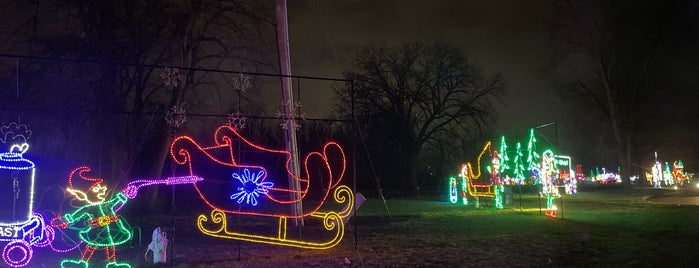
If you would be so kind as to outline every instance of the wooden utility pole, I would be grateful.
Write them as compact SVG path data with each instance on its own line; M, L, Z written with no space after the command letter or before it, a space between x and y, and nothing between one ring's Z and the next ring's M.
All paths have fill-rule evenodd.
M295 111L295 103L293 98L293 94L291 74L289 44L287 10L286 0L275 0L276 12L276 32L279 63L281 78L283 113L287 115L285 120L293 121L295 116L290 114ZM291 160L289 169L294 173L292 177L291 173L288 178L289 186L292 190L291 196L292 200L297 200L301 196L298 191L301 187L297 179L300 175L298 148L296 136L296 130L294 122L286 122L285 135L285 140L286 148L291 154ZM292 215L299 215L303 214L302 202L297 202L291 209ZM303 220L299 218L295 221L297 226L303 224Z

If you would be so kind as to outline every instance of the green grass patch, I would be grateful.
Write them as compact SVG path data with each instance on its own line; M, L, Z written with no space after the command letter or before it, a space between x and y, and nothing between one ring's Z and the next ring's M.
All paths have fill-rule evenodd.
M663 265L686 266L699 264L694 252L699 239L699 207L657 204L645 201L643 197L653 193L638 191L602 191L566 196L558 199L559 218L550 218L543 215L538 208L544 201L536 195L523 195L520 208L519 196L515 195L512 206L501 210L492 208L491 199L481 198L481 209L443 201L420 199L390 199L385 204L380 200L368 200L358 211L357 223L358 251L373 253L364 255L364 263L373 266L395 265L438 266L442 265L507 266L658 266Z

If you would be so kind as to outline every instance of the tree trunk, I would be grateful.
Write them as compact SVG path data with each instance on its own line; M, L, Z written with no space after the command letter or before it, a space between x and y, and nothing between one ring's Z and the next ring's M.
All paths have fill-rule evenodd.
M407 189L417 191L419 186L417 172L419 164L419 154L420 150L409 145L407 155L407 179L405 180L406 184L405 185Z
M626 188L630 188L631 186L630 178L632 174L631 173L631 160L632 144L630 138L630 134L627 133L627 137L626 137L624 149L626 150L624 152L625 156L624 161L621 163L625 166L622 167L622 171L623 171L620 175L622 179L623 187Z

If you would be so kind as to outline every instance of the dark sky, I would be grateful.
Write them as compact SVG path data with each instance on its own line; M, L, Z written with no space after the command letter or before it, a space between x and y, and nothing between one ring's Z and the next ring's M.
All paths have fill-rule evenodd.
M499 120L494 125L494 133L510 133L553 122L558 122L558 134L574 156L579 155L590 165L616 165L612 150L605 146L613 146L612 135L605 135L586 141L576 138L582 136L581 132L604 128L607 122L579 122L587 117L593 106L573 105L556 94L556 89L547 69L551 49L546 23L551 16L552 4L550 0L530 1L508 0L475 1L453 0L430 1L368 0L296 0L288 2L290 40L293 74L329 77L342 77L342 72L351 68L352 54L360 47L371 42L394 44L417 41L422 42L444 41L460 48L471 62L484 68L485 72L501 72L509 83L503 103L498 103ZM698 156L697 142L692 138L699 129L699 113L695 107L699 81L695 79L697 50L688 42L685 46L670 44L665 52L668 68L658 73L662 77L659 82L651 85L651 99L654 106L648 113L648 118L658 121L643 131L650 131L643 136L655 138L643 144L644 150L659 150L669 159L685 159ZM311 109L316 106L307 102Z
M353 52L362 46L371 42L382 42L390 45L416 41L423 42L445 41L461 49L471 62L484 68L486 72L502 72L509 84L505 101L497 104L500 119L495 127L498 132L511 132L555 121L551 106L557 99L548 96L551 92L551 83L547 81L545 68L547 60L548 42L544 23L550 11L550 1L521 1L513 0L473 1L445 0L441 1L355 0L321 1L317 0L288 1L290 44L292 55L292 73L299 75L308 75L328 77L342 77L342 71L350 69ZM307 101L304 105L314 105Z

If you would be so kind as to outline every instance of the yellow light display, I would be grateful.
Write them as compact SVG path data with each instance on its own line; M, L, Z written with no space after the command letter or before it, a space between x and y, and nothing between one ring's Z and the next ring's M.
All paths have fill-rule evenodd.
M354 201L354 195L349 187L342 185L334 191L334 199L336 203L341 204L345 203L347 204L341 212L315 212L305 219L318 219L322 220L324 229L328 231L332 231L329 239L317 242L292 239L287 238L287 217L283 216L279 217L277 232L276 236L272 235L265 235L253 234L231 231L228 229L227 216L225 212L218 210L212 210L209 217L200 214L197 220L197 225L200 231L205 234L214 237L252 242L295 247L309 249L326 249L331 248L338 244L342 239L344 235L344 225L343 218L347 217L352 212ZM214 223L214 228L208 228L206 223Z
M477 159L477 171L478 173L474 175L470 161L462 166L461 172L460 176L466 179L467 185L468 193L473 196L488 197L495 197L496 189L493 182L487 183L474 183L474 180L478 180L481 175L481 159L485 152L490 149L491 143L489 140L483 148Z

